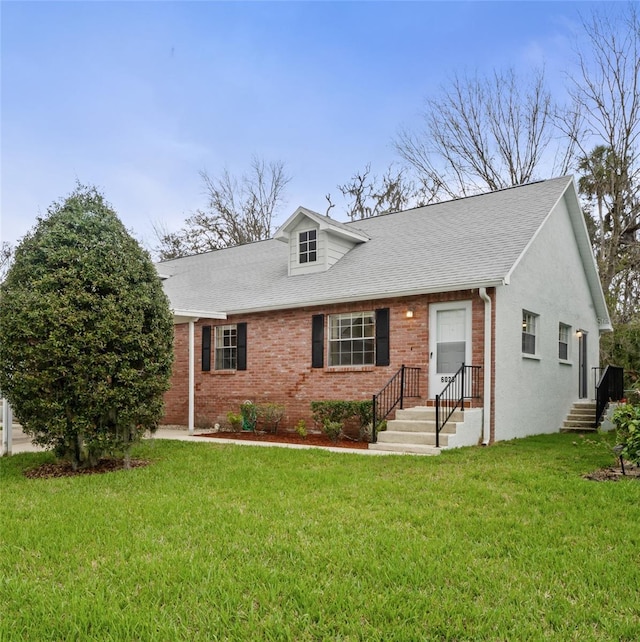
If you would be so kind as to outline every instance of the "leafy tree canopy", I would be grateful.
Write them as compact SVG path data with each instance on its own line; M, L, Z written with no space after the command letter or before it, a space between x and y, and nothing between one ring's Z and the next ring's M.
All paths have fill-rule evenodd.
M75 467L94 465L102 454L128 453L130 445L139 439L146 429L154 429L162 414L164 392L168 389L173 356L173 329L169 305L149 255L135 242L96 188L79 186L66 200L53 204L16 249L14 260L0 289L0 386L25 430L35 442L54 449L58 456L71 460Z

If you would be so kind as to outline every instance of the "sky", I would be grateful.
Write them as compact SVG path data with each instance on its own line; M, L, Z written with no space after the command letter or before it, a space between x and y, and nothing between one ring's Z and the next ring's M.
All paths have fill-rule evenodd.
M225 168L238 177L248 170L252 157L283 162L291 179L277 224L283 222L300 205L325 213L327 192L339 197L337 187L369 162L377 174L398 159L392 143L401 128L419 129L426 98L435 96L453 73L487 73L510 66L522 74L544 64L548 85L556 97L564 92L567 62L575 59L574 46L580 32L580 18L609 2L297 2L27 1L1 0L0 4L1 56L0 133L0 239L15 244L45 214L49 205L72 192L77 182L98 186L132 234L149 249L155 244L153 225L177 231L186 217L206 203L199 171L215 176Z

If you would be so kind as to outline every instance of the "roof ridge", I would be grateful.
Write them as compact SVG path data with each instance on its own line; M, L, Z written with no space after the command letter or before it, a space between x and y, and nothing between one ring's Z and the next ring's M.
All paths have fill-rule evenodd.
M533 186L537 184L546 183L563 179L572 179L572 175L565 175L544 179L540 179L526 183L522 183L517 185L512 185L491 191L452 198L446 200L429 203L391 212L387 212L364 218L345 222L345 226L360 222L379 218L385 216L402 213L439 205L444 205L474 198L489 196L510 190Z

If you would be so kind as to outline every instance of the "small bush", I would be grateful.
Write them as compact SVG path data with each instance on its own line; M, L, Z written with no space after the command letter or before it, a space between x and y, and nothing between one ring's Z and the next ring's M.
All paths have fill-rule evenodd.
M640 405L627 404L617 407L614 413L612 419L615 426L616 426L618 443L622 446L621 455L623 458L637 465L640 465Z
M336 443L342 433L343 427L343 423L336 421L326 421L323 425L323 429L325 433L330 438L333 443Z
M304 440L307 436L308 432L307 430L306 423L303 418L302 420L301 418L296 425L295 430L298 435Z
M239 431L242 427L243 422L243 418L241 414L236 413L229 411L226 416L229 426L233 432Z
M262 403L255 406L257 418L257 421L260 421L265 430L270 429L273 434L277 433L278 426L284 415L285 407L283 404L275 403Z

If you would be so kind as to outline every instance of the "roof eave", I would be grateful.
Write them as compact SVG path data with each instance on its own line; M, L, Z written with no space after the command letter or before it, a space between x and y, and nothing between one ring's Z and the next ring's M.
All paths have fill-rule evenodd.
M394 298L402 298L421 295L436 294L447 292L455 292L473 290L483 287L498 287L506 284L503 278L480 281L468 282L433 288L419 288L381 292L377 291L356 295L309 300L291 304L277 304L252 308L230 309L226 310L226 316L284 310L317 307L354 302L371 301Z
M216 311L211 311L179 309L172 309L173 319L174 325L193 321L193 322L197 321L201 318L218 319L226 319L228 315L224 312Z

